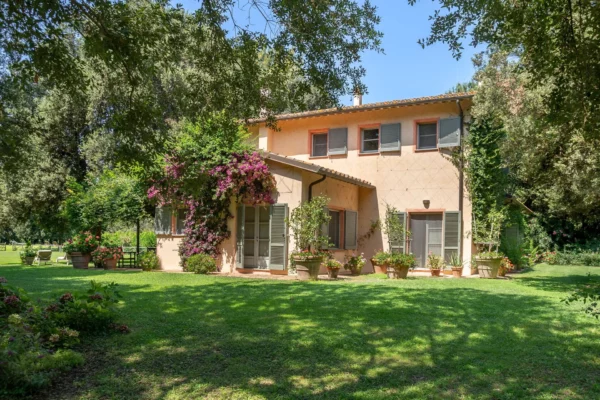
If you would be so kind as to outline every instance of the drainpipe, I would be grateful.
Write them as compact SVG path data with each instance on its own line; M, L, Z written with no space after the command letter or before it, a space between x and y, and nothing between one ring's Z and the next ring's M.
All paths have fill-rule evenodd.
M464 118L464 113L460 103L460 100L456 100L456 103L459 110L460 126L460 141L459 174L459 210L461 218L460 231L460 241L461 245L459 249L459 256L462 261L463 257L463 252L464 224L463 209L464 187L464 149L463 140Z
M321 175L323 176L319 179L309 184L308 193L308 201L311 201L312 199L312 192L313 186L324 181L326 178L326 176L325 175Z

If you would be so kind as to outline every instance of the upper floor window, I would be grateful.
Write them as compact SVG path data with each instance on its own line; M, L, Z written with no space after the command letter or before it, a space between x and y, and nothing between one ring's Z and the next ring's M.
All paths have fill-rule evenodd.
M417 141L416 150L428 150L437 148L437 122L430 122L426 123L417 123Z
M311 156L316 157L323 156L327 156L328 152L328 135L325 131L325 133L316 133L312 134L312 143Z
M379 128L361 128L361 153L375 153L379 151L379 136L380 132Z

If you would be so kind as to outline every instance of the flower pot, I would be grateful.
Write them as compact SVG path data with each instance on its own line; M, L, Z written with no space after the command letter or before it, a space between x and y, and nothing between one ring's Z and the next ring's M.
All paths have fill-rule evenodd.
M394 266L387 266L387 270L388 278L391 279L406 279L408 274L409 268L408 266L401 266L398 265Z
M386 268L386 272L388 279L395 279L399 278L397 276L396 270L392 267L388 265Z
M299 280L317 280L319 272L320 266L323 260L323 257L309 257L305 258L294 258L296 266L297 275Z
M35 259L35 257L25 257L23 262L24 262L25 265L32 265Z
M103 266L105 270L112 270L116 269L117 264L117 260L116 257L112 257L114 258L103 260Z
M336 279L338 278L339 268L328 268L328 275L329 279Z
M351 268L350 271L352 276L359 276L361 274L362 268Z
M86 253L77 252L74 252L70 253L71 260L74 268L79 269L87 269L91 258L91 255Z
M452 267L452 276L456 278L458 278L462 277L463 269L463 267Z
M482 259L476 258L476 261L479 273L480 278L493 279L497 278L498 272L503 259L502 258L488 259Z
M387 271L387 267L384 263L384 265L377 264L375 260L373 259L370 260L373 266L375 274L376 273L386 273Z
M442 269L432 269L430 270L431 272L431 276L438 277L440 276L441 270Z

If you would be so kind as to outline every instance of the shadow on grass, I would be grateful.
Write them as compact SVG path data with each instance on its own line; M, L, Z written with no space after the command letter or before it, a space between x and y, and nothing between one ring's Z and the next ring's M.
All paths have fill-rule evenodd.
M561 292L566 293L571 292L579 288L583 285L593 282L600 282L600 276L596 275L586 276L588 275L572 274L574 275L556 276L528 276L518 277L514 280L519 284L522 284L540 290L555 292Z
M193 283L158 287L151 284L120 283L125 299L122 318L134 329L130 335L105 337L91 345L91 352L100 355L98 367L85 376L75 378L71 386L77 388L70 394L56 390L46 394L52 398L244 398L370 398L374 399L397 398L409 399L474 397L480 399L519 398L596 398L600 397L598 355L600 350L596 325L579 321L551 300L536 296L500 293L468 287L427 288L428 280L423 280L422 287L403 287L401 283L390 285L339 283L310 283L198 277ZM29 279L37 295L47 294L111 272L46 268L42 271L21 271L25 287Z

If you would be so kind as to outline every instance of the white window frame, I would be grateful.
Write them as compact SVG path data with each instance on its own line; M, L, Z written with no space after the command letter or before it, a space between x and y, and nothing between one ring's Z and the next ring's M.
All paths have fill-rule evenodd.
M328 156L329 144L329 137L328 132L324 131L322 132L312 132L311 135L311 157L326 157ZM324 135L326 137L325 144L325 154L321 155L316 155L315 152L315 137L320 135Z
M373 127L369 128L367 127L363 127L365 128L360 128L361 140L360 146L361 148L360 150L361 154L370 154L379 153L380 149L380 141L381 131L380 127ZM365 142L364 133L367 130L377 130L378 134L377 135L377 150L365 150L365 145L364 147ZM375 141L375 139L368 139L365 141Z
M417 122L417 137L416 150L419 151L434 150L438 149L438 141L439 121L424 121L422 122ZM434 147L430 147L422 148L420 146L420 129L422 125L435 125L436 127L435 138L435 145Z

